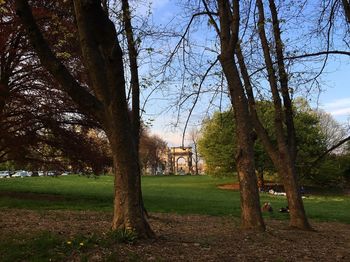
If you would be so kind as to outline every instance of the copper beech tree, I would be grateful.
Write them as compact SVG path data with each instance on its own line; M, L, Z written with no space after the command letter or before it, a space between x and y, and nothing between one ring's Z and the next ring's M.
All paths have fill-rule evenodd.
M55 55L39 28L32 14L28 1L22 0L16 0L16 11L27 31L28 36L43 66L50 72L60 85L61 89L68 94L81 111L89 115L99 122L106 134L110 144L113 160L113 167L115 175L114 194L114 212L112 224L112 230L133 230L141 238L148 238L154 235L144 215L141 199L140 169L134 130L129 114L126 96L123 57L123 53L119 44L114 24L110 20L100 1L96 0L87 1L81 0L74 0L74 18L79 36L83 63L88 75L89 88L81 84Z

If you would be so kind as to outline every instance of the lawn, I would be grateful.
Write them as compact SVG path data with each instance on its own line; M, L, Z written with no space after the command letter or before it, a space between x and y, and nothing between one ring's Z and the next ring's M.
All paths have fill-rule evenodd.
M75 210L112 211L113 191L113 176L104 176L97 179L77 176L55 177L39 177L4 179L0 179L0 208L16 208L58 210L62 209ZM217 216L230 216L239 217L240 211L239 192L219 189L216 187L221 184L232 183L233 179L226 178L222 179L205 176L165 176L163 177L143 177L142 181L145 206L151 212L186 214L205 214ZM307 213L310 218L321 221L337 221L350 224L350 196L332 195L326 195L314 195L307 197L304 201ZM275 211L271 214L263 214L267 217L285 219L288 215L279 213L277 209L287 205L285 197L261 194L261 202L270 202Z

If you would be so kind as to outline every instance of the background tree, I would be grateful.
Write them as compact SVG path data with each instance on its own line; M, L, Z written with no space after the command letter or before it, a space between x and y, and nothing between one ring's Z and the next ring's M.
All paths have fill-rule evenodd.
M198 142L198 149L206 164L206 173L215 176L231 176L236 170L236 166L234 156L237 147L236 142L235 129L233 121L233 111L227 111L225 112L216 112L211 118L204 120L201 131L201 137Z
M156 135L150 135L145 129L142 133L140 141L140 156L141 166L144 174L150 171L152 175L156 175L156 173L159 168L163 170L165 169L163 156L166 156L167 144L163 139Z
M235 127L232 122L232 118L233 112L229 110L224 112L216 112L211 118L204 121L202 132L202 137L199 141L199 149L206 163L209 174L214 175L220 175L231 174L236 171L234 163L232 159L236 145L235 134ZM306 101L298 97L293 105L295 114L296 138L298 142L296 162L296 167L302 176L302 182L309 182L309 178L317 179L313 172L321 173L319 168L315 168L312 173L309 168L317 157L327 148L326 144L329 139L327 130L322 129L321 121L317 111L310 108ZM267 171L277 172L271 161L259 138L254 145L254 150L256 169L259 180L263 180L263 173ZM271 136L273 143L277 143L274 133L274 115L272 102L268 101L258 101L256 107L259 115ZM264 181L259 181L260 185ZM323 183L326 180L322 179Z
M199 175L199 165L201 160L198 147L199 147L198 143L200 139L200 134L199 130L195 127L194 127L189 131L190 142L192 146L193 152L193 159L194 165L195 171L194 169L195 175Z

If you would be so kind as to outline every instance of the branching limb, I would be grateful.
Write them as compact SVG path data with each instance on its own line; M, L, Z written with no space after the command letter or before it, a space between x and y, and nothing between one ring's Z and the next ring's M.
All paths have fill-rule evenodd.
M197 91L196 93L196 97L190 110L187 118L185 124L182 136L182 147L184 147L184 143L186 131L189 121L190 118L195 107L197 103L201 92L202 86L206 78L211 70L216 64L219 60L218 57L210 66L205 73L202 78Z
M26 0L16 0L16 11L23 23L28 33L29 39L37 53L42 64L49 70L51 74L55 75L61 86L72 98L84 112L89 112L91 115L101 119L101 115L99 113L102 109L102 104L92 95L76 81L69 71L56 57L48 45L35 21L28 3Z

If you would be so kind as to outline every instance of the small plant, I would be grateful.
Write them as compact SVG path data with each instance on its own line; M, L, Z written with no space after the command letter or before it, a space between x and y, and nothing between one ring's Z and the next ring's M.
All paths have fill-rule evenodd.
M111 231L107 236L107 238L117 243L133 243L135 242L137 238L137 234L134 230L126 229L118 229L120 230Z

